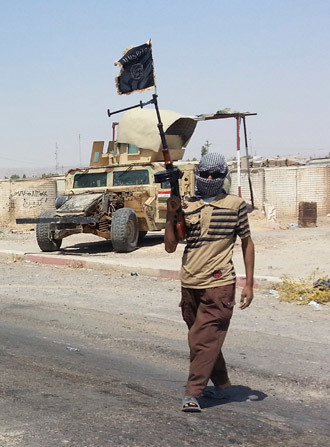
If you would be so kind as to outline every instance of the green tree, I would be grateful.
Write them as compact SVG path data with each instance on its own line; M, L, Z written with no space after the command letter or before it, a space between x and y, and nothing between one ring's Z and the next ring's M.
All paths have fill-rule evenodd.
M212 143L211 143L207 140L205 144L202 146L201 153L201 157L203 157L205 155L209 152L209 149Z
M44 178L48 178L53 177L59 175L57 174L51 173L45 174L47 173L43 173L41 177Z
M19 179L20 177L20 176L16 174L12 174L14 175L11 175L10 179L13 180Z

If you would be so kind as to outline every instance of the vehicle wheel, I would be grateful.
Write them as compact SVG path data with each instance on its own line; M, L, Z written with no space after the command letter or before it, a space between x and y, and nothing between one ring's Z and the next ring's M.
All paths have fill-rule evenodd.
M60 249L62 243L62 239L55 240L50 237L50 223L37 223L36 228L36 236L38 245L41 250L45 252L49 252L56 251ZM56 212L52 210L48 210L41 213L39 217L42 218L51 218L56 216Z
M136 214L134 210L130 208L121 208L116 210L113 216L111 224L111 238L113 247L115 251L124 253L133 251L136 248L139 234L138 229L138 220Z
M147 231L140 231L138 237L138 243L141 243L145 237L147 233Z

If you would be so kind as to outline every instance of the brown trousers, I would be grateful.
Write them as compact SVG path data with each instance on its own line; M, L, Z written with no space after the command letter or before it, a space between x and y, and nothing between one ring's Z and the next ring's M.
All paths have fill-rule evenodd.
M188 340L190 351L190 367L188 380L185 393L186 396L200 397L210 378L215 386L224 384L229 380L225 361L221 351L227 332L232 315L235 302L235 284L229 285L204 289L190 289L182 287L182 297L180 305L182 309L182 316L189 329Z

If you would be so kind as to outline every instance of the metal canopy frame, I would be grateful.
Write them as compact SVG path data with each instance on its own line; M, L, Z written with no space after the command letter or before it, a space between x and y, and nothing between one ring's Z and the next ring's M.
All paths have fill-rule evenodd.
M238 190L238 194L241 198L241 179L240 181L241 171L240 162L241 158L240 153L240 148L241 144L240 141L240 130L241 120L243 123L244 135L246 155L247 159L247 166L248 178L252 208L254 209L254 199L250 172L249 159L249 153L247 137L246 116L254 116L258 113L242 112L234 112L232 113L219 113L207 115L198 115L194 118L198 121L203 121L219 119L234 118L236 119L236 129L237 151L237 172Z

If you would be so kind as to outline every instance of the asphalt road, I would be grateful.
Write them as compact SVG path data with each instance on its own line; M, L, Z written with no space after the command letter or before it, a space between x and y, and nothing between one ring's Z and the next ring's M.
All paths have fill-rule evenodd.
M135 447L154 446L327 446L330 429L329 418L329 307L319 311L279 302L273 297L266 297L264 292L258 291L253 307L243 312L236 311L225 351L233 385L227 399L219 401L201 399L202 413L197 415L181 413L180 402L188 368L188 352L186 344L186 331L178 309L179 282L124 274L16 262L1 263L0 386L0 447L117 446Z

